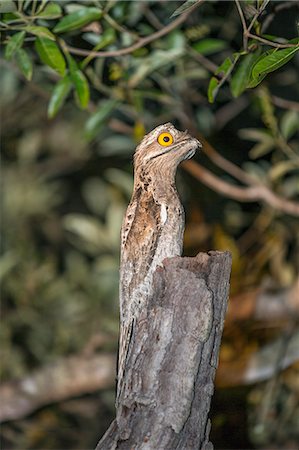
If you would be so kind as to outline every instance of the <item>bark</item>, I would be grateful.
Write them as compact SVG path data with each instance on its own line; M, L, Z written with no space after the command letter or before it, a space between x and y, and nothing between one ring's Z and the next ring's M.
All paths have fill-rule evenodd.
M209 252L208 254L202 253L193 258L187 257L178 257L166 259L163 266L155 271L153 283L153 295L137 323L134 341L126 363L125 385L115 419L97 446L96 450L121 449L151 450L168 449L209 449L214 448L209 440L210 424L208 417L214 386L214 379L218 361L219 349L227 304L231 259L229 252Z

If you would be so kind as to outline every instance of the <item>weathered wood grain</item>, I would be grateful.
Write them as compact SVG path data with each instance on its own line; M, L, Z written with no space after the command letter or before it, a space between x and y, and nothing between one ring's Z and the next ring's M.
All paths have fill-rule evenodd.
M125 449L147 450L170 449L211 449L212 445L209 440L210 422L208 417L214 386L214 381L227 303L231 265L231 255L227 252L200 253L195 257L177 257L166 259L163 265L156 270L153 281L153 292L146 309L141 314L136 324L132 349L127 360L125 374L125 384L120 397L115 419L97 446L96 450Z

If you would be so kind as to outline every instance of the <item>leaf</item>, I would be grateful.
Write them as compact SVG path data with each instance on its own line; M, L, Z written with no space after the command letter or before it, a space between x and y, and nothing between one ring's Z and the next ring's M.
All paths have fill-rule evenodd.
M219 82L217 78L213 77L212 76L209 83L207 95L208 95L208 101L211 103L213 103L217 94L218 90L218 86Z
M282 117L280 126L283 137L287 140L299 129L299 116L298 112L294 111L287 111Z
M108 28L101 36L97 36L97 43L93 49L93 51L98 51L108 45L115 41L116 37L115 30L112 28ZM91 51L91 54L84 59L81 64L81 69L84 69L94 57L93 56Z
M230 84L231 92L234 97L239 97L246 88L248 84L251 75L251 71L253 66L259 55L255 53L251 53L241 57L241 62L238 64L237 68L232 76Z
M213 236L213 243L216 248L222 250L229 250L232 256L233 261L232 265L232 269L235 274L240 273L244 270L244 262L236 241L232 235L225 232L221 225L216 225L215 230Z
M247 88L253 88L260 84L262 80L266 77L267 74L265 73L261 75L257 78L253 78L252 71L253 71L253 67L262 59L266 56L264 55L269 55L273 53L275 50L276 49L272 49L267 51L258 57L253 66L251 70L250 77L248 81Z
M49 102L48 109L48 116L49 118L53 118L61 108L64 104L65 100L69 93L72 87L72 82L69 76L66 76L63 78L58 82L54 88L52 95Z
M275 50L271 53L266 54L265 56L260 58L254 66L252 70L252 79L257 80L264 75L266 75L271 72L276 70L286 64L295 54L299 49L299 44L298 46L281 50Z
M294 170L298 172L298 167L294 161L281 161L273 166L270 170L269 172L269 176L272 181L276 181L277 179Z
M62 13L62 10L60 5L56 3L51 2L47 4L43 10L44 11L39 12L38 15L39 18L49 19L53 19L61 17Z
M185 3L175 10L173 14L172 13L171 18L181 14L185 12L195 4L199 1L197 0L187 0Z
M66 57L68 65L69 70L71 75L76 71L79 69L78 65L76 61L69 53L70 52L66 52Z
M97 51L114 42L116 38L115 30L112 28L110 28L106 30L105 31L100 37L99 35L99 40L97 44L96 45L95 51Z
M65 74L66 64L63 56L59 48L56 43L51 40L47 38L42 38L38 37L35 43L36 49L41 60L45 64L49 66L59 73L62 77Z
M136 142L133 141L132 137L127 136L118 134L105 138L101 139L100 144L98 148L98 152L100 156L116 156L114 155L130 156L132 155L132 151L136 146Z
M86 123L85 128L85 132L88 139L93 139L99 131L104 124L106 119L107 119L115 108L119 101L112 99L105 101L101 102L99 107L97 111L90 116Z
M71 78L75 88L75 91L77 95L78 103L81 108L84 109L86 108L89 102L90 94L88 82L85 76L81 70L78 69L71 73Z
M98 8L89 7L84 7L75 12L63 17L61 21L56 25L53 31L59 33L70 31L80 28L93 21L101 18L103 14L102 10Z
M105 178L111 183L117 186L121 191L125 193L128 198L130 198L132 193L133 187L133 180L131 175L124 171L119 169L114 168L110 168L105 171ZM131 142L131 146L133 146L133 142Z
M240 129L238 133L238 134L242 139L246 139L250 141L253 141L258 142L263 141L270 140L274 142L273 137L268 130L264 129L251 128L248 128L244 129Z
M214 75L210 80L207 93L209 102L213 103L218 93L219 89L219 83L221 82ZM232 64L231 58L227 57L223 62L217 69L215 72L215 75L219 75L220 74L224 76L228 73L231 68Z
M223 76L227 74L230 69L232 65L232 62L230 58L228 56L223 62L217 69L215 72L216 76L218 74L222 74Z
M33 67L32 62L27 52L23 49L19 49L16 54L16 60L19 68L26 78L26 79L30 81L32 77L33 69Z
M210 38L206 38L208 39L203 39L197 43L196 42L193 46L194 50L204 55L207 55L215 53L222 50L228 46L227 42L223 40Z
M107 231L101 222L93 217L80 214L69 214L64 217L63 222L64 228L71 234L69 237L72 242L77 246L85 251L92 254L96 254L100 251L106 250L111 248L111 244L107 236Z
M174 63L176 59L181 58L184 54L184 48L175 48L168 50L155 50L147 57L143 58L139 58L136 62L136 70L131 76L129 80L129 87L132 88L136 87L142 80L154 71L168 64Z
M21 31L17 33L16 33L11 37L6 46L5 51L5 59L10 60L16 51L22 47L25 35L25 31Z
M45 27L41 26L26 26L25 30L29 33L37 36L41 38L47 38L51 40L55 40L55 36L51 33L52 32Z
M269 138L269 140L265 140L255 145L251 149L249 152L249 155L251 159L256 159L261 157L269 153L274 149L275 145L274 140Z

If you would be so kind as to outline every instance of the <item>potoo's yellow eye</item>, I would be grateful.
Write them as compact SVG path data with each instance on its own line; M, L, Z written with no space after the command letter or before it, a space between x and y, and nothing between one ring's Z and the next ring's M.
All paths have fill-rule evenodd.
M158 137L158 143L163 146L170 146L173 142L173 136L168 132L162 132Z

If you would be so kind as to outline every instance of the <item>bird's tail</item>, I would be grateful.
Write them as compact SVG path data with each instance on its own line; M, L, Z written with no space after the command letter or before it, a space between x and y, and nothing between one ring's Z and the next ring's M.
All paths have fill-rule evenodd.
M120 330L119 347L118 356L117 379L117 388L116 401L116 405L118 405L121 392L122 392L124 385L125 370L127 359L130 349L134 326L134 319L128 323L124 324L121 323Z

